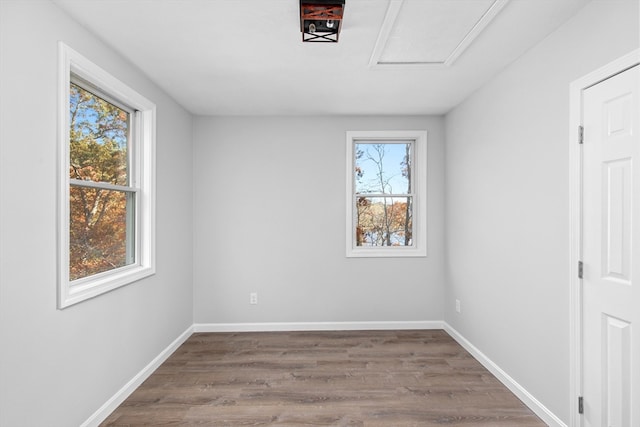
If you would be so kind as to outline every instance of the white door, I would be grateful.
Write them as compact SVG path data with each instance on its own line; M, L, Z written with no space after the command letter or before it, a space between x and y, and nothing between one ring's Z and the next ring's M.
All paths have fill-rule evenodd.
M584 132L583 155L583 219L582 223L584 271L582 284L583 306L582 312L583 338L583 392L584 406L583 425L593 427L640 427L640 112L639 108L640 86L640 66L636 66L585 90L583 96L583 120Z

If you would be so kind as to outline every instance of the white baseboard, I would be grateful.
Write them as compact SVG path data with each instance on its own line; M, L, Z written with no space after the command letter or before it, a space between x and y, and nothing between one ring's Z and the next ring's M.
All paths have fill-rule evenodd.
M81 427L97 427L103 421L132 393L183 343L193 334L193 325L191 325L177 338L170 344L146 366L118 391L81 425Z
M446 322L443 322L444 330L453 338L475 358L539 417L548 425L552 427L568 427L556 415L547 408L525 389L483 353Z
M287 322L277 323L198 323L194 324L194 332L262 332L285 331L330 331L353 330L391 330L439 329L444 329L444 322L440 321L389 321L387 322L365 321L363 322L309 322L291 323Z

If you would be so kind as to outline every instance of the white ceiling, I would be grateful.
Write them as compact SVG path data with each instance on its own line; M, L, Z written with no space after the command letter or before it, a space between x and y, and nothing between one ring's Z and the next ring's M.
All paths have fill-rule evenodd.
M138 67L190 112L203 115L426 114L443 114L463 100L508 64L540 41L584 6L590 0L509 0L433 0L346 0L343 25L339 43L302 43L299 28L299 0L52 0ZM457 47L452 65L425 64L399 65L395 62L444 63ZM469 32L478 37L460 45ZM499 10L487 14L492 6Z

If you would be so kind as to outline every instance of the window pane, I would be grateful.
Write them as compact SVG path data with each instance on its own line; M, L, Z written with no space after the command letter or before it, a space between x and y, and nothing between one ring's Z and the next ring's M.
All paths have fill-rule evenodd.
M411 193L411 170L412 156L411 152L412 142L394 143L356 143L354 155L355 161L354 179L355 185L355 192L359 194L406 194Z
M130 116L128 112L76 85L71 83L70 90L70 178L122 185L129 185L128 174L128 159L127 154Z
M413 201L412 197L359 197L356 200L357 219L356 230L356 246L413 246L413 226L412 217Z
M134 263L133 254L134 232L133 227L134 193L83 187L70 186L70 259L69 270L70 280L74 280L117 268Z

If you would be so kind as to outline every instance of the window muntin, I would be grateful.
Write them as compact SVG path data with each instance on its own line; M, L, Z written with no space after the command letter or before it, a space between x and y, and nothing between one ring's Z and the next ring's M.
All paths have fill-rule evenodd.
M60 69L59 74L59 135L58 280L58 307L63 308L96 296L155 273L155 105L139 94L60 41L59 46Z
M368 131L358 132L348 131L347 136L347 199L346 256L351 257L391 257L426 256L426 131Z

